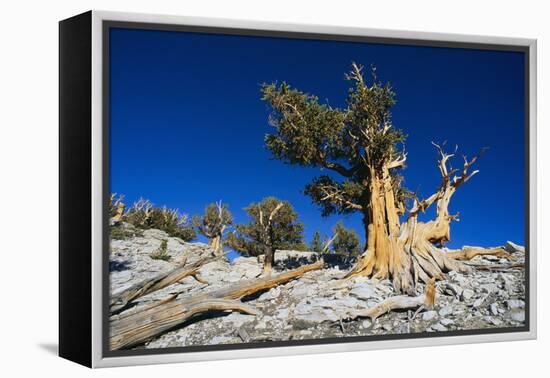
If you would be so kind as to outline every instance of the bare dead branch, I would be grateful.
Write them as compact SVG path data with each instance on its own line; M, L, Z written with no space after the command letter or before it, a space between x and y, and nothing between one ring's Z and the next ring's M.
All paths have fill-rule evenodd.
M142 343L148 339L164 332L184 322L197 314L212 311L238 311L250 314L257 314L257 310L237 300L263 290L269 289L292 280L301 276L307 272L323 268L324 262L321 260L315 263L272 276L249 280L228 287L224 287L204 294L178 299L173 299L163 304L147 308L143 311L133 313L128 316L114 317L110 323L110 347L112 351Z
M187 266L180 266L172 270L158 274L154 277L143 280L134 284L120 292L111 294L110 305L110 311L113 312L119 311L123 309L130 303L138 298L171 285L179 281L188 276L196 276L198 269L204 265L215 260L215 257L206 257L208 258L201 259Z
M407 296L395 296L387 299L369 309L356 311L350 314L350 318L365 317L370 318L373 322L379 317L393 310L406 309L414 309L419 307L430 308L434 308L436 291L435 288L435 280L433 277L428 283L424 294L415 297Z

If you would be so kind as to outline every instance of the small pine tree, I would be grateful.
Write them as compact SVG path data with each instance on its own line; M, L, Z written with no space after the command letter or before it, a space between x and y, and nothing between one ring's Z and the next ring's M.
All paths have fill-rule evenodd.
M111 219L113 219L118 222L121 221L124 214L125 205L123 201L124 201L124 195L119 195L116 193L111 193L109 201L109 215Z
M232 225L233 221L233 217L226 204L223 204L219 203L211 203L206 207L203 215L199 216L193 216L192 223L199 233L209 239L209 245L213 248L215 255L221 255L223 252L222 238L228 226Z
M321 235L319 231L316 231L313 236L310 246L310 250L314 252L318 252L318 253L322 252L323 248L323 244L321 241Z
M342 221L339 221L334 228L333 231L336 236L332 245L332 251L337 254L355 256L359 255L361 252L360 244L360 240L356 232L352 229L348 229L344 226Z
M189 223L189 219L186 214L182 214L176 209L172 209L165 207L160 208L156 207L148 200L141 198L129 209L125 216L124 220L138 228L143 229L158 229L164 231L173 237L178 237L185 241L191 241L197 238L193 226Z
M280 200L274 197L267 197L260 202L251 204L244 209L248 214L250 218L250 223L237 225L235 231L226 237L226 244L233 249L242 253L248 256L257 256L265 254L264 265L264 273L269 274L272 268L276 249L296 249L305 245L303 242L303 224L297 220L297 214L289 202Z

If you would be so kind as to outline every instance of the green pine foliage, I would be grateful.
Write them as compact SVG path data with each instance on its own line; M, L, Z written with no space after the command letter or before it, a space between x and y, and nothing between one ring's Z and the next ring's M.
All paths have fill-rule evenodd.
M321 241L321 235L319 231L316 231L313 236L309 249L310 249L310 251L319 253L322 252L323 248L323 244Z
M346 106L342 108L335 108L319 101L318 97L301 91L284 82L280 84L275 83L262 85L262 100L269 104L272 110L268 121L274 128L274 133L266 135L265 144L274 157L288 163L302 166L315 167L331 171L337 175L322 175L306 185L304 192L320 207L323 216L334 214L346 214L358 211L366 211L370 195L369 182L372 174L381 174L382 165L403 155L402 145L406 137L400 130L393 127L390 110L396 102L394 92L389 84L384 84L378 80L375 68L371 69L372 79L368 81L362 76L362 67L353 64L352 69L346 78L351 84L348 93ZM401 209L409 191L403 190L395 190L397 208ZM401 189L401 179L398 172L403 166L389 170L396 189Z
M171 258L167 250L167 240L162 240L160 247L149 255L152 259L158 260L169 261Z
M241 253L246 256L257 256L265 254L267 248L279 249L308 250L303 240L303 224L298 221L297 213L289 202L280 200L274 197L268 197L257 203L252 203L245 209L250 219L249 224L239 224L235 226L235 231L227 235L225 239L225 244L231 248ZM266 227L268 224L270 215L280 202L283 206L276 213L271 221L271 226L266 233Z
M124 220L137 228L144 229L158 229L164 231L173 237L178 237L185 241L191 241L196 239L196 233L193 227L188 220L188 216L180 213L177 209L172 209L165 207L155 207L149 200L143 199L139 199L128 211L125 215Z
M192 219L192 224L200 234L208 238L212 238L217 236L221 236L225 229L233 224L233 217L227 204L210 203L205 209L203 215L195 215Z
M357 256L361 254L360 238L357 234L353 229L349 229L345 227L342 221L339 221L334 228L333 232L336 236L332 244L331 248L334 253L342 255Z

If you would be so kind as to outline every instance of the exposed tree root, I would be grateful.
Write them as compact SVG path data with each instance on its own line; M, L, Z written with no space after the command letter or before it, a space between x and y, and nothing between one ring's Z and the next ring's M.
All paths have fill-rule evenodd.
M161 273L151 278L143 280L134 284L120 292L112 294L110 302L110 311L111 313L119 311L123 309L131 302L138 298L171 285L189 276L193 276L198 282L205 283L198 275L198 271L202 266L215 260L217 257L206 257L208 258L201 259L192 264L185 266L181 266L169 271Z
M116 350L133 346L141 343L176 326L181 324L197 314L213 311L238 311L250 314L256 314L256 310L249 306L236 300L276 286L285 283L301 276L305 273L314 270L321 269L325 263L321 261L276 275L247 281L199 295L178 299L171 298L160 305L148 306L141 311L119 317L112 317L110 324L110 350Z
M366 317L374 321L379 317L393 310L414 309L421 307L429 309L433 308L435 301L436 290L435 289L435 278L431 278L426 286L426 289L424 294L417 296L395 296L387 299L369 309L357 311L349 315L351 320L358 317Z
M377 279L391 279L396 291L414 295L419 281L427 283L432 279L442 279L445 273L452 270L466 274L471 272L472 267L462 262L479 255L494 255L509 259L510 255L501 248L486 249L475 247L467 247L462 250L449 253L437 246L442 246L450 240L450 223L459 219L457 214L451 215L448 208L450 201L457 188L471 179L479 170L469 172L470 168L477 160L480 154L469 160L465 156L463 169L453 169L448 167L448 160L455 154L446 154L439 145L434 144L439 154L438 166L442 177L442 183L434 194L423 200L415 199L405 221L401 224L390 170L402 166L405 161L405 156L399 157L395 160L386 162L378 171L371 167L369 187L371 195L370 205L364 215L364 222L367 226L367 249L345 277L365 276ZM418 215L433 204L436 206L436 218L428 222L418 222Z

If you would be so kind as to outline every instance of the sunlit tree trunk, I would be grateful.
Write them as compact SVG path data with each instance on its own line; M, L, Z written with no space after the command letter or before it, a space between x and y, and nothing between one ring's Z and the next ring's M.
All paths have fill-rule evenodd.
M441 148L436 145L440 155L439 166L442 176L442 184L436 193L422 201L416 200L405 221L401 224L388 168L392 163L382 166L381 173L371 168L371 179L369 183L370 201L363 217L367 235L367 247L347 277L364 276L380 279L392 279L396 291L410 293L414 292L418 281L428 283L431 278L438 279L442 278L444 273L451 270L467 273L472 269L458 260L464 260L466 256L472 256L484 254L502 254L499 248L487 250L481 249L465 254L448 254L440 247L450 240L450 226L452 221L458 219L458 214L452 216L449 212L449 203L457 188L479 171L468 172L471 165L477 160L477 156L470 160L465 160L464 166L460 174L453 177L457 170L448 171L446 162L452 155L445 154ZM432 203L436 203L436 217L428 222L418 222L418 214L425 211Z

